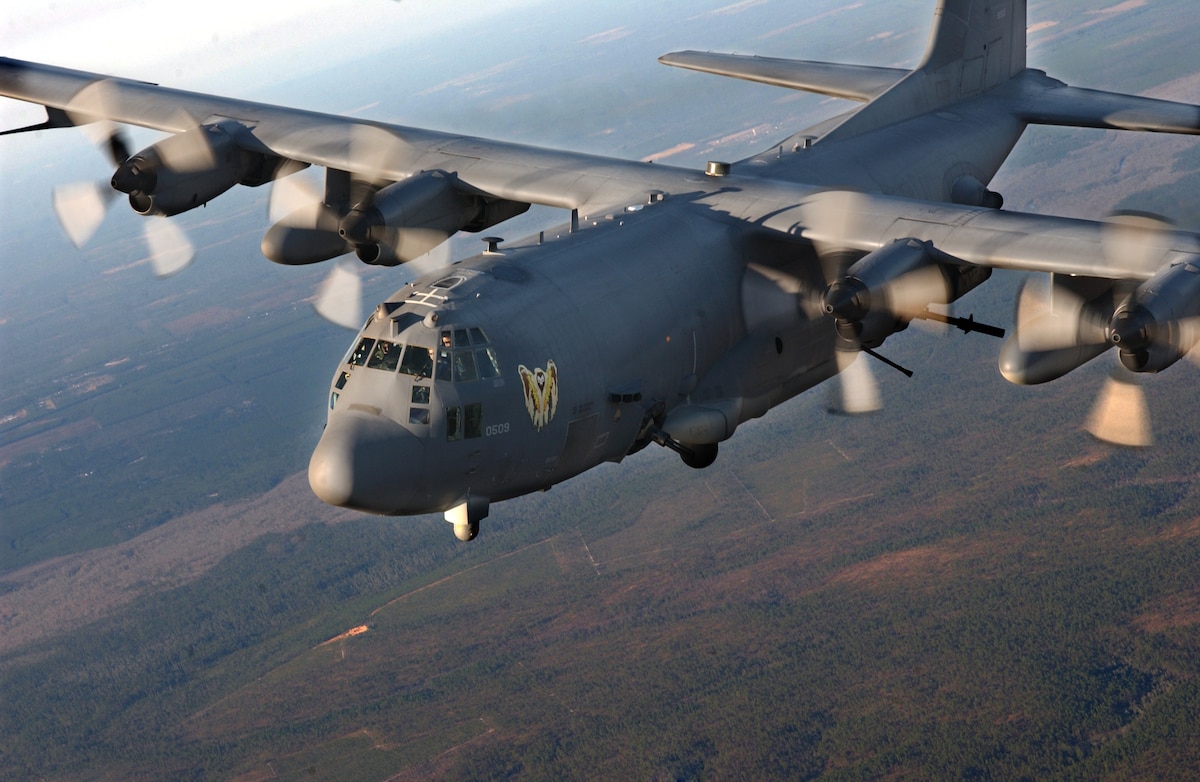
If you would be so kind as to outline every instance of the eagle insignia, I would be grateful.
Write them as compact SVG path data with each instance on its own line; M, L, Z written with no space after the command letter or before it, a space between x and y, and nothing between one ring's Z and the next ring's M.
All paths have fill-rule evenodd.
M546 369L536 368L532 370L521 364L518 368L522 383L526 407L535 428L539 431L549 424L554 418L558 402L558 377L557 368L553 360L548 360Z

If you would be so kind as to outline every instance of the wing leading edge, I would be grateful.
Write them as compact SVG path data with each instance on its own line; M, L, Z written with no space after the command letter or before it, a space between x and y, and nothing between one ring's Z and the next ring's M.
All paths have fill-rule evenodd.
M862 102L873 100L909 74L909 70L752 56L692 51L672 52L660 57L658 62L671 66Z
M292 160L348 172L370 172L372 176L397 182L422 171L441 170L454 173L463 186L513 201L586 211L625 202L695 172L661 165L482 139L418 128L404 127L163 87L149 83L0 57L0 95L46 106L50 119L37 127L67 127L101 119L179 134L201 123L228 120L238 124L240 146ZM101 115L91 104L81 109L80 95L102 82L105 104ZM385 143L355 144L366 135Z

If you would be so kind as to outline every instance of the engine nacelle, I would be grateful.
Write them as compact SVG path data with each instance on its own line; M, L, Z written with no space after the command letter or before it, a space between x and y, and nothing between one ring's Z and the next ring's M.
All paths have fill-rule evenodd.
M362 262L378 265L395 266L425 254L459 231L479 232L527 211L530 204L495 198L464 190L448 175L439 171L426 171L383 188L353 207L340 222L339 233L343 240L350 243Z
M389 266L409 261L426 253L472 222L479 212L478 198L458 190L448 176L438 171L428 171L385 187L354 207L340 222L339 235L354 246L359 258L366 263Z
M268 229L261 243L261 250L264 256L273 262L286 265L305 265L324 261L351 252L354 248L339 235L340 218L333 210L320 203L314 203L296 210Z
M110 181L113 188L128 195L131 207L140 214L170 216L201 206L239 183L256 185L269 180L283 160L241 148L234 135L242 126L223 122L200 126L169 137L137 153L120 165Z
M326 204L317 203L299 209L269 228L262 242L262 252L269 259L280 264L299 265L322 261L353 251L366 264L393 266L410 261L432 250L460 230L478 232L527 211L530 205L466 191L457 186L449 175L436 171L428 171L387 186L373 193L352 207L327 187Z
M837 320L839 335L868 349L878 347L889 335L903 329L931 303L945 304L956 300L988 279L991 273L990 267L976 266L959 261L939 251L931 243L909 238L896 241L865 256L850 267L843 278L831 285L824 297L824 311Z
M1120 360L1124 366L1134 372L1155 373L1170 367L1190 351L1200 340L1200 257L1190 255L1168 265L1140 286L1126 305L1117 310L1108 326L1108 340L1120 349Z
M998 365L1003 376L1012 383L1023 385L1041 384L1057 379L1101 355L1111 347L1107 337L1107 329L1117 308L1131 296L1132 290L1129 282L1051 273L1048 286L1034 285L1030 279L1021 290L1017 308L1017 328L1001 349Z

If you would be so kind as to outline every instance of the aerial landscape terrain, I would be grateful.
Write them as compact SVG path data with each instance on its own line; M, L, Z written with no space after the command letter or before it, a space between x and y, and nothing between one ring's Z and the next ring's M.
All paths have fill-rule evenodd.
M154 280L135 215L118 201L93 243L77 250L61 235L49 203L54 184L112 174L81 133L58 129L0 140L0 698L0 777L11 780L312 779L1190 779L1200 777L1200 432L1196 365L1186 362L1144 381L1156 435L1152 448L1122 449L1091 439L1082 425L1114 362L1108 355L1047 386L1015 387L999 376L993 339L914 328L889 340L883 352L916 372L912 379L877 368L885 409L869 416L833 415L830 389L820 386L739 430L710 469L695 472L655 447L540 494L495 505L477 541L459 544L441 517L379 518L326 506L312 495L303 471L324 423L328 382L353 335L316 317L309 302L326 269L274 267L258 253L267 213L265 189L241 189L180 218L199 251L183 274ZM497 138L691 166L753 154L848 104L659 66L656 56L685 47L905 67L921 56L935 2L708 2L621 4L566 13L547 1L504 4L485 19L461 19L435 36L338 56L337 62L220 83L192 71L127 73L166 84ZM1036 127L993 183L1011 209L1096 219L1117 210L1150 211L1200 231L1200 140ZM1130 0L1099 9L1080 0L1031 0L1029 63L1073 84L1200 103L1194 10L1186 0ZM956 309L1010 328L1019 275L1000 273ZM403 267L365 272L368 305L412 279ZM497 230L514 239L563 218L538 208ZM379 3L401 25L427 3ZM453 239L453 258L478 252L478 237ZM108 71L103 60L65 64Z

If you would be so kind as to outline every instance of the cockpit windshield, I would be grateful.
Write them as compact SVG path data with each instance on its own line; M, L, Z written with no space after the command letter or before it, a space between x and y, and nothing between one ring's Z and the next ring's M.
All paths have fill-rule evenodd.
M379 340L376 344L367 365L368 368L394 371L398 366L403 346L384 340Z
M417 346L409 344L400 365L401 373L423 378L431 378L433 374L433 353L432 349Z
M431 333L417 323L412 323L406 328L389 331L390 339L362 336L347 354L330 393L330 410L336 409L340 398L345 393L354 393L355 376L383 378L375 373L388 372L407 379L397 391L404 394L407 412L407 419L402 409L394 411L398 421L421 433L436 422L433 412L438 406L436 386L441 383L467 384L499 378L502 374L498 356L482 328L451 326ZM483 419L482 402L445 407L445 435L448 441L469 440L483 436ZM377 383L364 385L367 394L384 393ZM433 338L434 346L414 344L403 341L407 336L422 342Z
M364 336L346 356L344 363L369 369L394 372L418 378L460 383L498 378L501 374L499 359L481 328L447 328L440 332L437 349Z
M441 332L437 354L437 379L458 383L470 382L483 379L492 379L500 376L500 366L495 350L488 345L488 340L483 330L477 327L446 329Z

